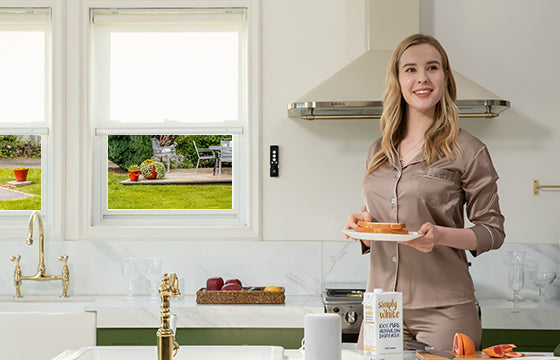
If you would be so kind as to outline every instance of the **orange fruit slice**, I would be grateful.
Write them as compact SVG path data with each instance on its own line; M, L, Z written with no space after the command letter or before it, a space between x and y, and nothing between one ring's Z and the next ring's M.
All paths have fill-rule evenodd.
M453 346L453 353L457 355L475 355L475 347L473 341L467 335L460 333L456 333L454 337Z
M516 347L516 345L512 344L500 344L495 346L500 346L504 352L505 353L512 352L514 347L515 349Z
M524 356L524 353L520 352L511 352L513 351L505 353L505 356L509 358L520 357Z
M495 345L497 346L493 346L483 349L482 351L487 355L491 357L498 358L500 358L504 356L504 354L505 354L501 345Z

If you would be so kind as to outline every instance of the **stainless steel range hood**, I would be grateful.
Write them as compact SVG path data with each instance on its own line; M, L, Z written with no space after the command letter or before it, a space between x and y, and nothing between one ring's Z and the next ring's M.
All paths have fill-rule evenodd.
M382 100L387 67L393 48L406 36L419 32L419 0L367 0L365 10L368 26L369 50L357 58L304 95L295 102L288 105L288 117L310 120L323 119L362 119L379 118L382 112ZM496 95L453 70L457 86L457 101L460 117L474 117L493 118L511 106L509 101L501 99Z

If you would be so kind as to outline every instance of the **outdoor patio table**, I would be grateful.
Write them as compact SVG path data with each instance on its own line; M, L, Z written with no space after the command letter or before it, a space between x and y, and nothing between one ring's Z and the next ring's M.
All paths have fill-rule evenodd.
M222 146L220 145L211 145L213 146L208 146L208 149L219 152L218 153L217 156L219 158L221 154ZM217 167L217 162L216 160L215 165L213 171L213 175L217 174L216 173Z

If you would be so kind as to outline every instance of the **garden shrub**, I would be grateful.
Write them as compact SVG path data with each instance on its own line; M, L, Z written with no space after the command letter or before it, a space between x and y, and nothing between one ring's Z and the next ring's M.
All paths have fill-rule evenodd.
M21 136L15 135L0 135L0 157L5 158L23 157L28 158L32 158L41 159L41 146L39 142L31 140L23 140Z
M151 140L149 135L108 135L108 159L118 165L122 170L126 170L130 166L136 164L136 166L152 156L152 147Z

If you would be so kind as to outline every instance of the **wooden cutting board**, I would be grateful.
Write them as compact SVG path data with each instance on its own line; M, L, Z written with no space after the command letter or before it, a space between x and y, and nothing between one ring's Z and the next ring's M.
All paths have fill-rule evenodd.
M416 354L416 358L419 360L451 360L437 355L436 355L421 351L417 351ZM479 351L474 353L476 354L472 355L456 355L454 359L468 360L472 359L476 360L483 359L490 359L490 357L485 354L484 353Z

